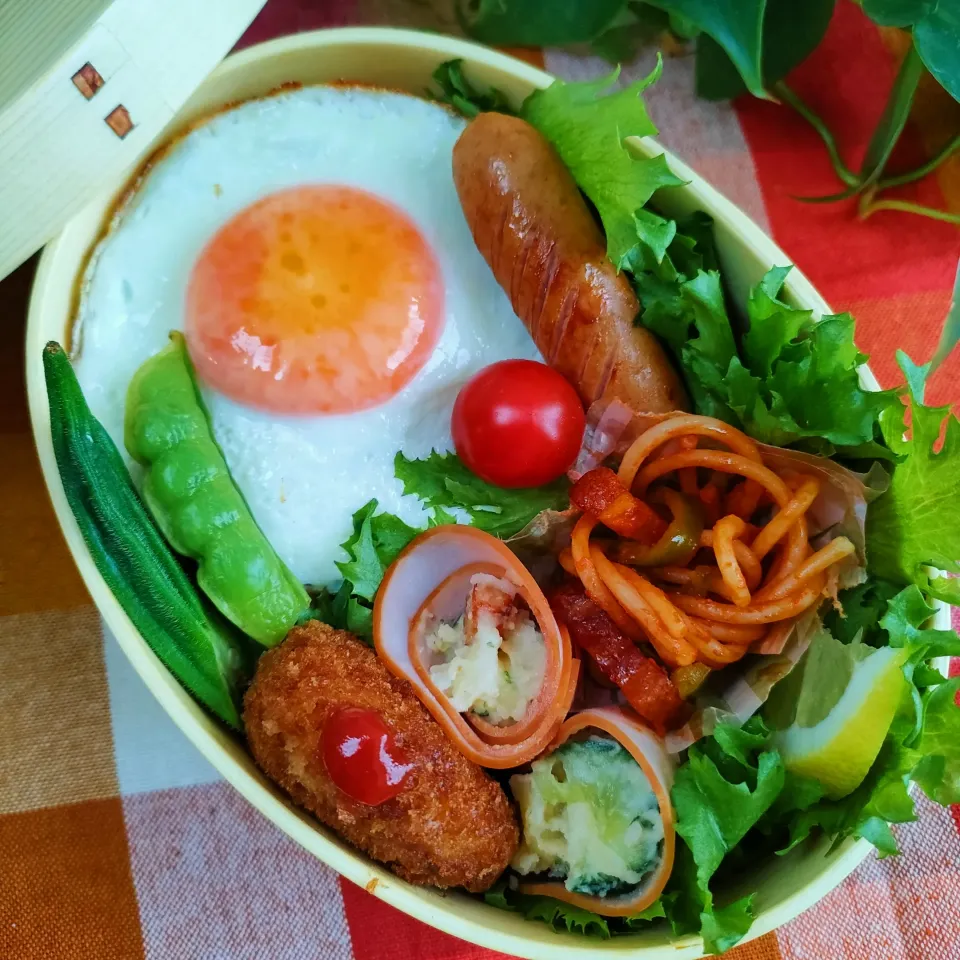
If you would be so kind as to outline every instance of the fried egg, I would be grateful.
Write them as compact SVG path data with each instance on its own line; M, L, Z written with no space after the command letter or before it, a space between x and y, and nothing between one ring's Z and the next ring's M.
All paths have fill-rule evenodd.
M184 331L214 431L235 480L269 541L303 583L334 583L353 512L372 498L410 524L423 524L427 518L418 499L404 495L392 469L397 450L414 457L452 448L449 417L459 387L489 362L514 357L540 359L535 346L474 244L454 190L451 150L465 122L440 105L401 93L350 87L306 87L247 102L213 116L162 151L139 177L98 242L82 279L76 323L76 372L92 410L123 451L123 413L126 390L136 368L165 345L171 329Z

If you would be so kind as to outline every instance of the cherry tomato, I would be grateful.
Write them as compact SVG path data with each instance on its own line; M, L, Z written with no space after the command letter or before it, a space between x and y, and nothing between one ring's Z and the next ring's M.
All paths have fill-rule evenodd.
M402 789L405 781L413 766L397 746L392 732L379 714L371 710L352 707L344 707L335 711L326 722L322 735L322 754L327 771L336 786L355 801L370 805L378 805L396 796Z
M515 359L495 363L479 371L459 392L452 414L452 435L457 453L469 469L489 483L506 488L532 487L547 483L562 475L572 464L580 450L585 424L583 407L573 387L557 372L545 364L529 360Z

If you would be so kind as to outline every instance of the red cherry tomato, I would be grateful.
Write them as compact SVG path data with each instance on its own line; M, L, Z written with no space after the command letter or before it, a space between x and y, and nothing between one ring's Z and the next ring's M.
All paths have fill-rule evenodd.
M380 715L372 710L350 707L344 707L335 711L326 722L322 735L322 754L327 771L336 786L355 801L370 805L378 805L394 797L402 790L404 782L413 767L396 744L393 734Z
M517 359L495 363L481 370L461 389L453 408L452 435L457 453L470 470L489 483L506 488L532 487L548 483L563 474L572 464L580 450L585 424L583 407L573 387L557 372L543 363Z

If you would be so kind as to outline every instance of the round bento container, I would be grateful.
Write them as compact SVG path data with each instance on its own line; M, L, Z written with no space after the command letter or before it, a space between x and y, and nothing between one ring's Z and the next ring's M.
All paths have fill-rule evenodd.
M192 743L251 804L296 842L351 881L400 910L443 931L479 945L533 960L583 960L600 956L628 956L641 960L692 960L703 953L699 937L674 937L667 926L604 941L553 931L545 925L487 905L479 898L409 885L360 854L295 806L257 770L242 741L200 709L158 660L118 604L95 567L66 500L54 457L41 359L43 344L52 339L65 342L71 318L76 278L122 183L116 183L68 224L42 255L31 300L26 344L29 405L37 449L53 505L78 568L103 618L143 681ZM225 60L200 87L157 142L224 105L268 93L285 83L357 82L423 94L430 88L432 71L443 61L461 57L469 76L478 83L499 87L517 104L533 89L548 86L551 76L509 56L459 40L431 34L376 28L350 28L299 34L250 48ZM756 920L747 939L757 937L792 919L827 894L855 868L872 848L865 841L847 842L832 850L828 841L803 845L784 857L770 857L718 894L720 902L756 889ZM790 263L789 258L744 213L668 152L669 166L689 185L668 191L663 204L669 216L703 209L715 219L717 245L731 297L742 306L749 288L772 266ZM830 310L802 273L793 270L786 284L787 297L818 315ZM651 139L632 144L644 155L666 152ZM865 385L877 389L876 380L864 369Z

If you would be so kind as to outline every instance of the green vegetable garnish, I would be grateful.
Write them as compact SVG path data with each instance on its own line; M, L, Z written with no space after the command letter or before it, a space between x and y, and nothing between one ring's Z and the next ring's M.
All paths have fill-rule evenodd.
M436 98L439 102L446 103L465 116L471 117L482 111L495 111L503 113L512 113L504 94L494 88L485 92L478 89L465 78L462 68L463 61L459 59L441 63L433 73L432 78L440 90Z
M344 578L338 592L321 591L307 618L316 617L331 625L351 632L370 642L372 638L373 601L386 570L405 546L423 530L411 527L392 514L377 513L378 503L374 498L353 514L353 532L341 546L350 559L337 562L337 566Z
M240 697L252 670L254 657L241 636L203 601L146 510L133 485L127 469L112 439L88 409L67 354L53 341L44 348L43 363L49 403L52 442L65 495L96 566L112 592L148 645L180 683L213 713L236 730L241 728Z
M782 759L772 745L768 732L759 720L752 720L744 730L721 726L712 737L690 747L687 761L677 771L671 795L677 815L676 829L683 842L678 844L676 864L667 891L667 913L676 930L701 930L707 952L721 952L734 944L750 929L752 895L720 908L715 903L709 882L725 858L772 807L785 787L786 773Z
M508 45L557 46L592 39L607 28L609 23L625 5L625 0L591 0L585 3L580 0L538 0L509 3L502 0L456 0L455 8L459 21L466 31L480 41L493 44L502 44L504 36L509 36Z
M911 438L903 439L907 426L902 411L892 411L882 422L886 442L903 460L895 466L889 488L869 509L867 517L867 559L870 570L879 577L903 584L915 583L929 595L955 605L960 603L960 581L930 574L928 567L960 574L960 425L949 407L928 407L923 404L924 388L931 364L918 368L904 352L898 352L898 360L907 380L911 404ZM942 434L942 447L937 448Z
M647 159L632 152L624 142L627 137L643 137L657 133L639 95L660 76L662 64L659 59L652 73L623 89L608 93L618 74L595 81L568 83L558 80L549 87L531 94L521 107L521 116L538 129L553 145L583 191L595 206L606 234L608 257L619 271L638 257L638 247L643 239L655 250L664 250L672 238L672 224L643 209L657 189L684 184L669 169L663 155Z
M867 359L853 345L854 320L847 314L825 317L817 324L809 312L792 307L779 296L789 268L772 268L752 290L747 305L748 329L738 350L715 273L703 274L678 284L676 308L669 310L662 301L644 295L645 275L638 276L638 287L646 308L640 320L668 343L683 373L699 412L726 420L760 441L782 446L812 441L817 451L861 455L860 445L879 448L881 414L899 402L892 392L869 392L860 385L858 369Z
M457 509L467 512L472 525L504 539L516 534L541 512L550 509L561 510L569 507L569 482L564 478L542 487L519 489L504 489L485 482L471 472L455 454L434 452L424 459L412 460L398 452L395 461L395 475L402 481L405 494L415 495L435 511L442 511L447 518L453 518L449 511Z
M594 913L548 897L523 895L509 888L507 878L503 877L484 895L485 903L501 909L523 913L526 919L544 921L556 930L565 929L570 932L602 939L611 938L609 920ZM644 917L632 918L638 924Z
M219 610L241 630L266 647L279 643L309 604L309 596L261 532L232 477L216 442L195 380L182 335L173 332L170 344L143 364L129 383L125 413L125 445L131 457L146 468L143 483L143 498L168 542L176 551L197 561L197 583Z
M855 587L841 591L838 598L842 609L830 608L823 619L824 625L834 638L848 644L858 637L863 643L876 647L887 645L887 635L880 624L890 600L900 592L902 586L870 576L865 582Z

